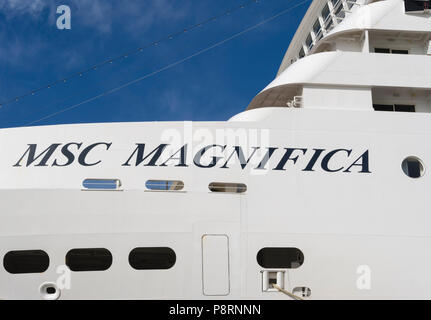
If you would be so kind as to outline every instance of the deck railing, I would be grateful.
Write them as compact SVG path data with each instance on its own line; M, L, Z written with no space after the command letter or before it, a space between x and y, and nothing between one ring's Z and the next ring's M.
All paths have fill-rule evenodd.
M300 49L299 50L297 56L290 60L292 64L297 60L310 54L312 50L323 38L329 32L337 25L342 22L351 11L352 7L356 5L360 6L363 4L354 0L328 0L323 8L321 13L317 16L316 20L310 31L305 38Z

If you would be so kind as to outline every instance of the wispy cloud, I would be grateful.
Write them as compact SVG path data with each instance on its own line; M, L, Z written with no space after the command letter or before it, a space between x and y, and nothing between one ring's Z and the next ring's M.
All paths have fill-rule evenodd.
M185 16L188 12L188 4L171 0L130 0L126 2L118 3L117 1L97 0L69 0L63 2L71 7L73 21L78 25L93 28L101 32L109 32L114 24L120 22L125 29L139 32L157 22L161 20L171 21ZM56 4L54 0L0 0L0 12L8 19L19 17L25 15L35 20L40 20L44 10L48 10L49 14L48 20L50 24L54 24L56 19Z
M11 34L1 30L0 33L0 41L1 45L0 52L0 64L6 63L12 65L23 64L31 59L41 51L48 46L47 44L39 38L34 38L30 41L24 41L15 34Z
M190 2L181 2L169 0L131 0L125 5L120 7L117 13L117 17L123 17L124 28L128 31L139 35L146 31L154 24L163 21L169 22L171 23L180 20L190 14Z
M147 31L153 24L162 21L167 21L171 22L184 17L188 12L188 4L170 0L129 0L120 4L118 2L97 0L74 0L70 2L78 9L76 15L77 23L81 23L86 26L95 28L102 32L109 32L114 25L119 26L127 31L132 32L132 34L140 34Z
M153 27L157 24L174 22L187 16L189 4L172 0L131 0L120 2L113 0L65 0L61 3L70 5L72 13L72 29L90 34L93 39L99 36L109 36L115 27L116 34L122 34L140 44L146 34ZM0 16L6 20L0 21L0 63L6 63L14 67L29 59L37 59L41 54L45 54L44 49L51 47L58 52L57 56L65 55L65 65L72 67L73 65L86 64L79 55L86 52L75 53L69 52L63 53L55 48L55 43L49 42L49 37L36 31L42 29L48 30L52 27L52 32L56 32L55 24L57 18L56 9L59 2L54 0L0 0ZM13 26L17 24L21 25L21 29L25 26L31 32L17 34ZM81 49L88 47L89 52L94 49L90 42L86 45L81 45Z
M13 18L18 16L27 15L31 16L32 18L39 19L42 11L47 8L53 5L53 2L49 0L0 0L0 12L2 12L7 19Z
M106 33L111 31L112 24L114 20L115 11L113 8L111 1L91 0L75 0L71 1L72 13L74 20L77 26L93 28L100 32Z

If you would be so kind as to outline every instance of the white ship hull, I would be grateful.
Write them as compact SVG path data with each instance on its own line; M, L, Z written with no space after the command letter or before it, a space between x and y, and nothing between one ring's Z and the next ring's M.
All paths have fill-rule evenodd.
M262 292L262 268L256 260L257 253L264 247L297 247L304 253L304 264L298 269L281 269L286 275L285 288L291 291L296 287L310 287L313 299L369 299L430 298L431 277L426 277L431 255L427 249L431 244L429 226L431 221L426 204L429 176L417 182L405 176L400 164L406 156L418 155L428 164L431 153L426 141L431 135L430 115L378 113L303 110L274 108L265 110L266 120L258 122L198 123L131 123L58 126L2 130L0 141L2 151L1 198L0 257L12 250L41 249L50 256L50 268L42 274L18 275L0 271L0 299L41 299L40 286L44 283L56 283L59 276L57 267L65 264L65 255L73 248L107 248L113 255L112 267L102 272L72 272L70 289L61 290L61 299L288 299L280 292ZM67 159L58 148L40 167L43 156L28 165L28 154L15 166L30 144L37 144L37 156L52 143L64 145L71 142L84 143L82 147L101 142L112 144L108 150L102 146L89 152L86 161L100 164L85 168L76 161L65 167L55 167L52 163L65 164ZM176 264L168 270L135 270L128 264L128 255L135 247L168 247L176 252ZM202 272L205 261L202 239L205 235L224 235L227 240L228 269L223 273L223 262L214 273L219 279L206 279ZM164 166L159 166L173 154L166 148L155 166L147 166L151 157L135 167L135 156L124 166L136 148L137 142L148 145L145 155L162 143L170 144L175 152L187 143L186 167L175 167L181 160L171 160ZM238 160L233 158L223 167L234 146L241 146L247 159L253 147L261 142L277 149L263 170L255 170L264 154L258 155L242 169ZM213 168L197 168L193 158L202 147L214 144L226 145L225 153L216 151L217 163ZM82 181L88 178L113 178L122 180L121 191L90 191L82 189ZM182 191L147 191L144 184L149 179L182 180L185 186ZM244 194L212 193L207 187L212 182L237 182L246 184L248 190ZM364 265L371 270L371 286L363 290L358 285ZM283 170L275 170L285 154L286 148L301 148L307 152L296 151L286 163ZM341 151L330 158L327 170L322 167L322 160L329 152L338 149L352 150L350 155ZM324 149L311 171L304 171L315 153L314 149ZM211 158L203 156L202 163L211 164ZM205 286L214 292L205 295ZM368 151L368 159L360 158Z

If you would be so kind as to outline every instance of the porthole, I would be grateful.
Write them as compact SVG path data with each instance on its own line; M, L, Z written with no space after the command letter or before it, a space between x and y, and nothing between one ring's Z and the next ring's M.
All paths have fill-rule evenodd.
M142 247L140 248L136 248L131 251L129 255L129 263L131 267L137 270L163 270L172 268L176 262L176 255L174 251L170 248L164 247Z
M406 158L402 163L402 169L405 174L409 177L415 179L422 177L425 173L425 167L423 163L419 158L411 156L411 157Z
M90 248L86 249L73 249L68 252L66 256L66 264L70 269L71 271L78 272L99 271L103 271L107 270L111 267L113 259L112 255L109 250L102 248Z
M295 269L300 267L304 262L304 256L301 250L294 248L272 247L274 248L264 248L259 251L257 255L257 261L260 266L264 268L271 269Z
M41 250L27 250L25 251L11 251L7 253L4 257L3 262L4 267L6 271L12 274L20 274L41 273L45 272L49 266L49 258L47 253Z

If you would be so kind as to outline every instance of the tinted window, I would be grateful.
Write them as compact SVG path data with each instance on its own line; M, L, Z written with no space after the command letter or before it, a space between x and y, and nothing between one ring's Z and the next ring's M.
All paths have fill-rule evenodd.
M316 20L313 26L313 30L315 34L316 38L316 41L320 40L323 36L323 34L321 28L320 21L318 20Z
M263 248L258 252L257 257L257 261L260 266L264 268L290 268L294 269L299 267L303 264L304 260L304 256L300 249L294 248Z
M376 111L387 111L406 112L415 112L415 106L413 105L388 105L378 104L374 104L373 106Z
M340 1L339 4L338 8L336 8L335 14L337 17L342 19L345 18L345 12L342 4L341 3Z
M356 3L356 0L351 0L347 2L349 10L350 9L353 7L354 3Z
M318 34L321 28L320 21L318 20L316 20L313 26L313 30L316 35Z
M401 50L393 49L392 52L394 54L409 54L409 51L407 50Z
M388 48L375 48L375 53L390 53L390 49Z
M302 47L299 53L299 58L303 58L305 55L304 49Z
M87 179L83 181L83 186L85 189L106 190L115 190L120 188L121 184L120 180L116 179Z
M103 271L109 269L112 264L113 259L111 254L108 249L98 248L93 248L91 249L74 249L69 251L66 256L66 265L73 271L79 272L84 271Z
M239 183L230 183L214 182L209 184L209 187L210 191L214 192L233 193L243 193L247 191L247 187L245 184Z
M423 176L425 172L425 168L422 162L419 158L415 157L407 157L402 163L402 168L405 174L411 178L419 178Z
M373 106L374 110L379 111L394 111L394 106L392 105L386 105L378 104L374 104Z
M407 167L408 175L413 178L419 178L421 175L421 166L419 162L415 161L408 161L407 163Z
M328 4L326 4L322 11L322 16L325 21L329 16L330 14L330 12Z
M4 267L6 271L12 274L39 273L43 273L48 269L49 265L49 257L45 251L39 250L30 250L28 251L13 251L9 252L4 256L3 263Z
M402 112L415 112L415 106L413 105L395 105L395 111Z
M146 183L146 188L150 190L165 191L178 191L183 189L185 184L181 181L161 180L148 180Z
M327 31L331 30L333 25L333 21L331 16L329 16L328 21L327 19L325 27Z
M406 12L424 11L425 9L429 9L431 6L431 1L427 0L405 0L405 8Z
M305 41L307 47L310 49L311 49L313 42L311 34L309 34L306 39L306 43Z
M136 248L130 252L129 257L129 263L132 268L139 270L148 270L165 269L169 269L173 267L176 261L176 254L172 249L164 247L147 247L145 248Z

